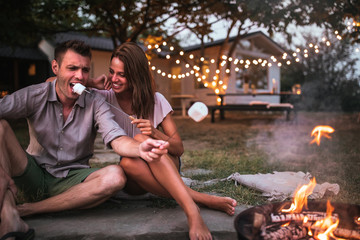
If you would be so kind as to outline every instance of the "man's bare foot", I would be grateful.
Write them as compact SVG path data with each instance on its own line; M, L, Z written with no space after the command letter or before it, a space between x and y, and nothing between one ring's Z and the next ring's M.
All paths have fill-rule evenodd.
M198 214L194 214L194 216L188 218L189 228L189 236L190 240L212 240L212 237L210 232L199 213Z
M0 237L10 232L26 232L29 230L29 226L20 218L17 210L15 209L3 209L0 227Z
M204 202L201 204L203 204L207 207L213 209L225 212L226 213L231 216L235 214L235 208L237 204L237 201L229 197L223 197L212 195L208 195L208 196Z

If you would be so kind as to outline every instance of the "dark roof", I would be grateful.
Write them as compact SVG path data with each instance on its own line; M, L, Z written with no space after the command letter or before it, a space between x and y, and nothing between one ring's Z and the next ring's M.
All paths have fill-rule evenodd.
M95 36L89 36L81 33L71 32L68 32L64 33L60 33L56 34L53 38L49 39L48 39L54 46L54 47L60 43L69 40L73 40L75 39L83 41L93 49L95 50L112 51L113 51L114 48L112 40L110 38Z
M22 47L14 47L14 48L7 46L0 46L0 57L11 58L23 59L40 60L44 60L48 61L48 57L39 49L38 48Z
M240 40L247 39L254 37L258 35L264 37L270 41L280 51L285 52L285 51L282 47L261 31L257 31L255 32L249 33L242 36ZM211 42L205 43L204 46L205 48L220 45L224 43L225 39L220 39ZM201 44L196 44L198 45L194 45L182 48L187 52L197 50L201 48ZM229 42L232 42L234 39L235 41L236 36L229 38Z

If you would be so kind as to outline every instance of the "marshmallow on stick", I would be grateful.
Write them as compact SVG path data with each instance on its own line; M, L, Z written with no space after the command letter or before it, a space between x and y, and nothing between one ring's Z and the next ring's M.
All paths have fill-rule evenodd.
M80 95L85 91L86 87L79 83L75 83L77 84L74 84L73 89L72 87L73 92L78 93L76 94Z
M208 109L206 105L204 103L200 102L196 102L189 108L188 113L188 114L194 121L198 122L202 121L208 114Z

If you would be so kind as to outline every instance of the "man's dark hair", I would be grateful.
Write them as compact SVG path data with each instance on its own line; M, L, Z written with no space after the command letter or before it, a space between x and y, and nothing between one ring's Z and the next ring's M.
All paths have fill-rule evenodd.
M91 59L92 55L91 54L91 50L90 46L86 44L82 41L78 40L69 40L59 44L55 49L55 55L54 57L55 59L59 64L60 65L64 54L69 50L71 50L81 55L81 56L88 57Z

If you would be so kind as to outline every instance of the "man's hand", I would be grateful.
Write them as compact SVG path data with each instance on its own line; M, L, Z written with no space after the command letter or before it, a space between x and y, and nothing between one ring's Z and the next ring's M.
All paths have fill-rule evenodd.
M159 159L162 155L167 153L168 152L167 148L169 147L169 143L165 141L152 139L147 139L139 145L140 157L146 161L149 162L155 161Z
M3 202L5 194L9 189L13 194L15 198L17 191L16 185L10 176L4 171L2 167L0 167L0 209L1 211Z

